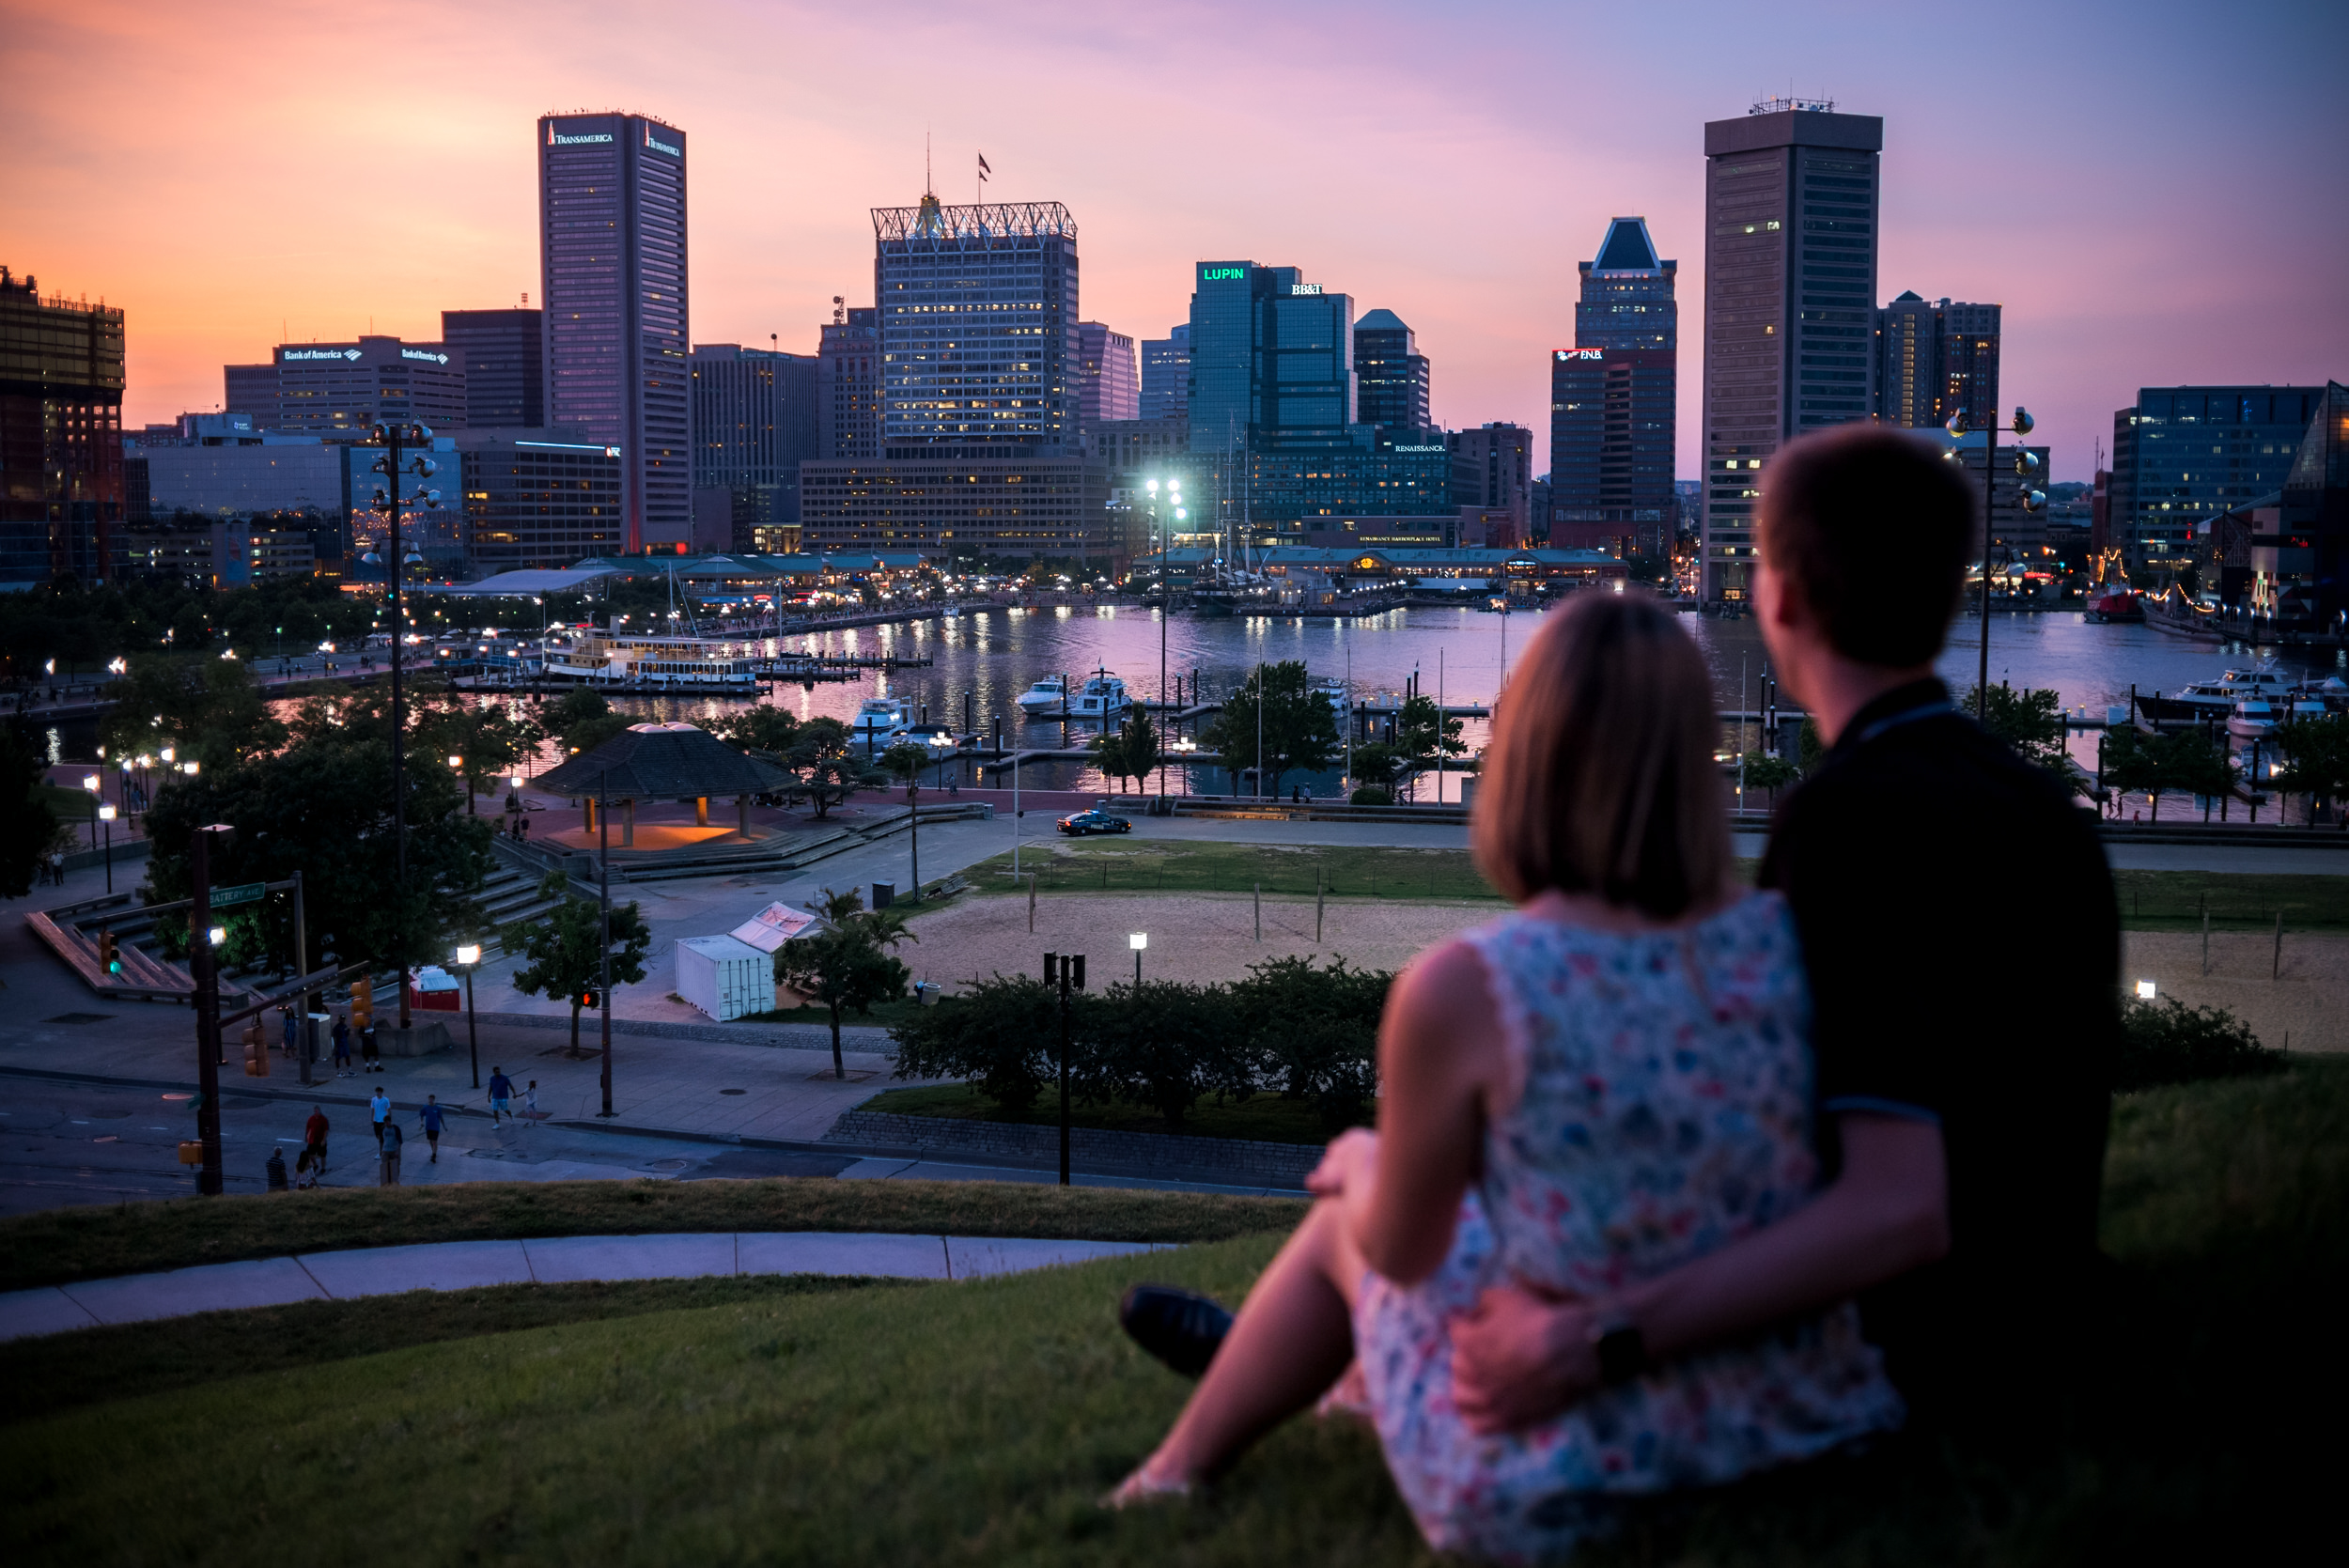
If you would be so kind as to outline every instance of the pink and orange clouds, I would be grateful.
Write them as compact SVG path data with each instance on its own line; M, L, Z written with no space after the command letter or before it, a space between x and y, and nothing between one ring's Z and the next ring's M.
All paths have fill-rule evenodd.
M222 366L292 338L436 333L440 308L506 304L538 289L533 122L548 108L622 107L658 115L690 132L693 337L810 349L832 296L870 297L870 209L919 196L926 130L942 196L968 201L976 150L995 167L990 198L1064 200L1081 225L1085 315L1146 337L1185 318L1191 260L1232 256L1282 264L1409 321L1432 362L1439 421L1532 423L1547 453L1547 349L1571 342L1575 276L1615 213L1640 213L1683 271L1682 473L1693 474L1703 271L1701 125L1789 86L1886 119L1881 291L2000 301L2006 308L2005 395L2038 413L2061 478L2083 478L2111 414L2143 382L2317 380L2349 375L2349 306L2340 284L2349 243L2349 108L2327 72L2349 55L2349 11L2317 4L1922 7L1886 5L1042 5L854 7L735 3L331 6L264 0L209 9L93 0L68 8L7 0L0 21L0 92L12 135L0 173L0 263L128 310L131 425L219 404Z

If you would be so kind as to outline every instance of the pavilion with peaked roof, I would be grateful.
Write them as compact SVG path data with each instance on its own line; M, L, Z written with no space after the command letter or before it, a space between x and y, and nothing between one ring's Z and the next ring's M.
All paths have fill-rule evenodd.
M708 833L709 799L734 796L738 814L737 832L743 841L753 838L749 810L753 796L779 791L790 784L790 774L772 763L741 753L701 727L684 722L650 722L634 725L587 753L576 755L531 781L534 792L577 797L583 806L583 830L595 832L599 802L621 806L621 848L636 846L635 807L639 801L692 800L696 806L694 833L682 835L692 842L726 835Z

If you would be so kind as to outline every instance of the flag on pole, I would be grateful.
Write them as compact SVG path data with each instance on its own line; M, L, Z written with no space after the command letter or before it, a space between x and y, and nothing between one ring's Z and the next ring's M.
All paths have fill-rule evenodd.
M982 182L987 181L992 171L981 151L977 159L979 177Z

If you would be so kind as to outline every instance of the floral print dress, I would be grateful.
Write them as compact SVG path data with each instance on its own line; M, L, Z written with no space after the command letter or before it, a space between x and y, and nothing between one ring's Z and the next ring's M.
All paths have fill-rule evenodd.
M1408 1287L1368 1275L1354 1313L1357 1343L1372 1416L1398 1486L1431 1545L1505 1562L1556 1561L1614 1519L1626 1496L1728 1482L1753 1471L1818 1455L1863 1435L1898 1426L1905 1412L1849 1303L1773 1333L1677 1362L1596 1394L1548 1424L1493 1438L1470 1433L1453 1403L1448 1320L1507 1279L1596 1297L1713 1250L1798 1208L1813 1191L1808 997L1794 924L1778 895L1760 892L1682 931L1621 936L1513 912L1465 936L1485 962L1521 1093L1487 1130L1480 1186L1466 1197L1452 1250L1434 1277Z

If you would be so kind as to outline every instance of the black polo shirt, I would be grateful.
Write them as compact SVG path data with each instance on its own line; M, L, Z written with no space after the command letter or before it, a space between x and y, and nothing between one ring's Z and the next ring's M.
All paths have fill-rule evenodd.
M1813 993L1820 1135L1832 1170L1836 1114L1866 1110L1937 1121L1946 1144L1952 1242L1949 1255L1862 1296L1863 1319L1898 1385L1921 1407L1994 1394L2010 1374L2037 1377L2069 1334L2067 1320L2092 1275L2112 1066L2118 1041L2119 929L2111 879L2094 825L2053 775L2023 760L1953 707L1940 681L1923 681L1886 694L1858 713L1816 772L1787 798L1778 815L1760 880L1785 893L1799 928Z

